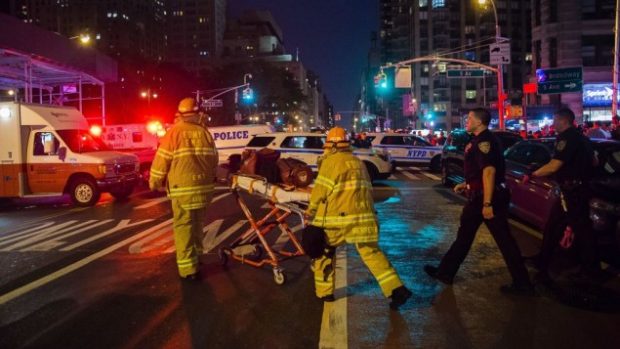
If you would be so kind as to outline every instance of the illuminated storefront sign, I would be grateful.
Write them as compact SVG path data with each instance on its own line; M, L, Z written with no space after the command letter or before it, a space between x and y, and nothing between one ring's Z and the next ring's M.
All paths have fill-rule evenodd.
M585 84L583 91L583 107L610 107L612 103L612 95L613 91L611 82L606 84ZM618 99L620 102L620 95Z

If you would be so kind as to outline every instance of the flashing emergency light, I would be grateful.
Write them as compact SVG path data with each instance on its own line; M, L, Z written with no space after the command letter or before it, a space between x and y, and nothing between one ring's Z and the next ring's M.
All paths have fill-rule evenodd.
M163 129L163 127L159 121L152 121L148 123L147 124L146 128L149 133L155 135L161 129Z
M103 131L101 127L102 126L96 125L92 125L90 129L90 134L95 137L100 137Z
M166 130L162 128L163 129L158 130L156 133L157 136L160 137L160 138L165 136L166 132Z

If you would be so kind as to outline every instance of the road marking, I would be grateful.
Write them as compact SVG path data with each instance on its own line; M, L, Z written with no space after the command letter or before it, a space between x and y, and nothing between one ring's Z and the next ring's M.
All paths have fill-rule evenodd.
M65 241L61 241L67 238L92 229L97 227L103 225L110 223L114 221L113 219L108 219L106 220L100 221L82 228L67 233L63 235L54 237L53 239L47 240L29 247L24 248L20 250L21 252L32 251L49 251L53 249L66 243Z
M281 251L284 247L284 246L290 239L289 235L288 234L281 226L278 226L281 232L280 236L278 238L274 244L272 246L272 250L275 251ZM290 228L292 233L294 234L302 229L303 229L303 224L299 223L297 226Z
M347 307L346 287L347 285L347 250L346 245L338 249L335 258L335 295L336 301L332 302L324 302L324 307L320 334L319 349L348 349Z
M203 240L203 255L209 252L216 247L233 234L239 231L248 221L246 220L240 220L227 229L222 233L216 236L217 232L213 230L209 231Z
M536 230L529 227L524 224L519 222L512 219L509 219L509 223L530 235L541 240L543 239L543 235L539 232Z
M96 235L60 249L60 251L70 251L94 241L112 234L125 229L136 226L153 221L153 219L148 219L131 223L130 224L130 219L126 219L120 221L117 226L113 228Z
M24 227L37 224L38 223L63 216L73 213L78 213L85 210L89 209L89 207L80 207L78 208L68 209L68 210L60 212L61 213L56 213L41 217L40 218L29 221L24 222L22 223L14 229L9 232L14 232L18 231Z
M172 225L168 226L165 226L151 234L140 240L130 245L128 251L132 254L136 254L145 252L153 248L148 246L145 248L143 248L143 245L165 234L170 233Z
M142 205L135 207L134 209L138 210L139 209L143 209L151 207L157 205L161 203L169 200L169 198L164 196L164 197L148 200L150 201Z
M6 240L10 240L12 241L16 240L20 237L23 237L23 235L26 235L35 231L40 231L38 230L44 229L54 224L54 222L48 222L41 225L37 226L27 229L23 231L15 230L17 233L6 236L0 238L0 244Z
M412 180L419 180L421 179L411 173L407 171L404 171L400 173L404 174L403 175Z
M170 219L129 238L128 238L96 253L92 254L85 258L67 266L51 274L45 276L5 294L0 296L0 306L31 291L47 284L59 278L85 266L98 259L107 255L128 244L140 239L154 231L156 231L163 226L168 225L172 223L172 219Z
M2 248L1 252L2 251L9 251L13 249L23 247L29 244L35 243L45 239L56 234L61 234L70 230L81 227L87 225L97 221L92 220L79 223L75 220L71 220L66 222L51 226L41 230L34 231L26 235L17 237L8 240L0 243L0 245L7 245L11 243L15 244ZM27 239L16 243L13 243L24 238Z

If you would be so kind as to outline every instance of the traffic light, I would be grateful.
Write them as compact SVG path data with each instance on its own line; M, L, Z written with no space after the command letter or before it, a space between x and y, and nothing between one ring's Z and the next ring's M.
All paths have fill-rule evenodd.
M254 100L254 93L253 91L249 86L242 91L242 98L244 102L249 103L253 102Z
M386 89L388 88L388 84L387 75L382 71L380 71L374 78L374 83L376 88L382 89Z

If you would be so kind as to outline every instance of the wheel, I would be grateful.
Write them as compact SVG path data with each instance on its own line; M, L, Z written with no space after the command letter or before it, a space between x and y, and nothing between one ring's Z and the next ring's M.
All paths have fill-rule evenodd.
M86 177L75 178L71 183L69 193L71 197L72 202L77 206L84 207L92 206L96 204L99 199L101 194L93 179Z
M218 251L218 255L220 263L221 266L226 267L228 262L228 256L226 250L227 249L221 248Z
M441 169L441 158L439 154L431 159L430 166L429 166L431 171L435 172L439 172Z
M286 278L284 273L279 269L274 269L274 282L278 285L282 285L286 282Z
M446 166L442 166L441 170L442 174L441 179L442 185L449 187L453 186L453 185L452 181L448 178L448 174Z
M379 175L379 172L377 168L374 164L367 162L365 162L366 167L370 178L371 182L373 182L378 179Z
M111 191L110 193L115 199L120 201L122 200L126 200L132 193L134 189L132 185L116 191Z

